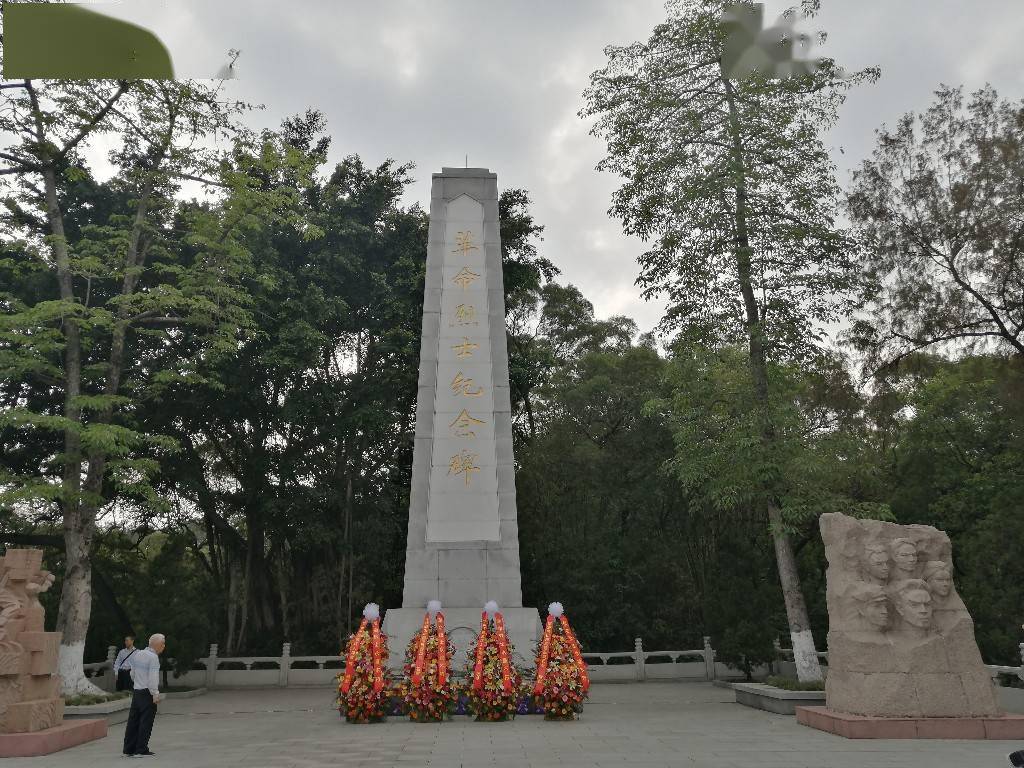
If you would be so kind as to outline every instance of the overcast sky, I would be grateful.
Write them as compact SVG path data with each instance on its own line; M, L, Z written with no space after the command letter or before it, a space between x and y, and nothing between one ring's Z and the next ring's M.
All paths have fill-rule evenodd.
M639 299L636 258L644 245L621 234L620 224L606 213L617 179L593 170L605 149L577 116L589 74L604 65L603 46L645 39L664 14L661 0L383 0L275 0L181 0L153 5L122 4L116 14L141 21L167 43L180 75L217 71L229 48L241 49L240 78L228 86L230 96L267 105L253 125L276 126L282 118L313 106L325 113L333 140L331 162L353 152L375 165L388 158L417 164L406 202L428 202L431 173L452 165L484 166L497 173L499 188L522 187L531 192L536 220L546 226L542 252L594 303L598 315L627 314L646 331L661 319L662 305ZM977 88L990 81L1003 96L1018 100L1024 96L1024 13L1021 0L822 0L822 12L804 29L828 31L828 43L811 54L831 56L848 69L880 65L882 79L851 94L829 139L843 184L851 167L871 152L874 129L907 111L926 109L939 82ZM766 20L774 17L792 2L766 2Z

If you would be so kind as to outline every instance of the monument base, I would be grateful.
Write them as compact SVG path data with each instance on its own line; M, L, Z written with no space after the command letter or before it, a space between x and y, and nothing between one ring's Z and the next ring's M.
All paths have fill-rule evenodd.
M513 662L522 666L532 667L535 656L535 647L542 635L542 625L537 608L506 608L501 611L510 641L515 648ZM384 615L382 630L387 635L390 654L388 665L391 669L400 669L404 663L405 652L409 642L421 629L425 612L425 608L390 608ZM480 629L482 608L447 608L443 609L446 630L456 648L452 663L454 672L461 672L465 667L467 650Z
M65 721L57 726L34 732L10 733L0 734L0 757L29 757L47 755L105 737L107 733L107 721L103 719Z
M804 725L851 739L944 739L997 740L1024 739L1024 715L1015 714L975 717L911 717L905 718L864 716L835 712L821 706L798 706L795 711L797 721Z

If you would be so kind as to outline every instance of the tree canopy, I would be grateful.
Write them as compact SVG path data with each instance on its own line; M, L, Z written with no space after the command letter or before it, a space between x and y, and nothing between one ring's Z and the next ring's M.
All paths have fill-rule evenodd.
M850 338L866 355L866 362L873 367L892 364L920 350L1004 350L1024 356L1024 102L1002 101L991 87L982 88L965 100L962 88L940 86L933 105L922 116L904 115L893 129L881 127L874 155L857 169L847 208L857 228L864 282L860 305L867 311L852 328Z
M527 189L506 189L499 200L524 600L530 605L565 602L586 650L626 650L638 636L650 647L696 649L707 635L722 659L750 673L787 633L812 677L813 639L828 631L818 514L834 511L937 526L951 535L958 590L971 610L986 662L1014 663L1024 614L1024 572L1013 547L1024 497L1024 357L1021 353L1021 106L986 87L969 96L943 85L929 111L879 131L877 148L844 189L821 139L846 91L878 76L873 69L847 77L828 59L794 79L726 78L721 63L723 1L678 0L647 41L607 49L607 65L592 76L582 111L608 149L600 167L622 177L610 213L645 243L637 269L641 290L668 303L658 332L644 333L629 316L602 317L585 294L563 278ZM325 117L313 108L256 131L241 128L241 110L216 86L192 82L26 81L0 90L2 213L0 236L0 537L5 545L41 546L59 581L45 597L49 623L64 632L61 668L69 691L89 688L82 667L127 633L166 632L169 656L183 672L215 642L223 654L274 654L289 641L295 654L337 654L365 602L400 604L407 529L428 216L406 196L416 168L402 158L368 165L353 146L335 149ZM111 151L112 176L100 180L85 150L102 136ZM205 190L198 199L182 193L187 180Z

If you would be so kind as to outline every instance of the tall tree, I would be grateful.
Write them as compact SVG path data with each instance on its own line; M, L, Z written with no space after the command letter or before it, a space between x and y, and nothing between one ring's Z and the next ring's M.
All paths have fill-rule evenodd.
M517 446L517 488L521 523L524 581L532 605L558 598L577 604L584 638L590 648L612 649L630 643L642 627L645 639L659 644L678 641L677 626L686 626L699 643L699 613L692 609L697 600L678 552L673 550L688 514L679 485L659 470L672 453L672 436L660 414L645 414L644 405L660 393L665 362L653 348L631 344L632 322L620 318L616 323L594 319L593 307L574 287L545 286L539 344L556 351L535 396L537 433Z
M606 48L608 66L592 75L581 116L596 118L592 133L606 140L608 153L598 167L626 179L614 196L611 212L623 220L625 231L653 244L640 258L640 282L647 297L665 293L670 305L662 326L706 347L742 341L748 351L757 438L764 444L763 463L753 475L755 509L769 521L800 679L820 679L820 671L790 538L791 527L804 521L788 519L780 509L780 465L773 460L771 448L777 441L772 408L770 361L809 359L822 339L825 325L840 318L855 271L843 236L834 223L838 191L832 163L819 135L836 120L836 111L848 86L876 75L870 70L843 80L832 60L823 60L813 74L776 81L755 73L737 82L725 76L721 64L724 36L721 19L726 3L718 0L670 0L668 20L657 26L648 42Z
M409 181L409 166L387 162L373 169L352 155L324 174L328 142L322 115L313 111L288 119L279 131L265 131L258 143L231 158L257 189L293 189L290 206L306 226L300 230L286 222L260 222L245 237L255 270L247 285L257 326L230 354L204 365L201 382L182 381L161 398L166 404L155 418L186 447L162 479L169 493L182 500L182 525L200 519L202 562L226 598L224 624L218 640L228 653L242 648L262 653L285 640L319 652L330 648L349 631L354 609L363 600L401 590L400 575L391 565L405 529L422 300L426 219L419 207L402 208L398 201Z
M228 130L236 107L224 104L214 88L189 82L154 81L125 83L27 80L5 87L0 132L12 138L0 155L7 164L0 173L13 179L13 191L5 200L12 234L23 242L15 269L48 280L48 288L38 279L28 295L4 292L0 347L4 368L16 375L7 385L23 390L1 417L10 442L33 441L39 434L60 436L40 467L18 472L7 465L0 482L4 500L18 504L49 503L59 512L64 531L65 567L58 618L62 639L59 667L65 693L95 690L83 673L83 651L91 607L91 554L98 513L119 497L159 504L150 482L158 457L173 447L170 441L139 426L137 407L139 391L161 375L179 375L178 368L155 370L146 353L183 335L201 337L208 355L232 343L239 327L245 324L244 297L234 289L247 261L226 228L218 240L206 240L190 258L182 258L170 230L179 180L215 171L214 157L197 147L205 137ZM100 131L115 131L117 147L110 155L117 171L107 197L109 216L99 221L73 206L82 198L69 193L69 185L90 179L79 150ZM26 396L32 388L50 391L49 399ZM190 237L203 238L202 220L196 219ZM235 210L236 224L253 211Z
M851 337L873 368L891 365L920 350L933 351L1003 349L1024 357L1024 102L1002 101L990 86L976 91L966 102L961 88L939 87L934 105L919 117L904 115L893 129L880 128L873 156L856 171L847 209L857 229L864 276L862 306L868 313L851 329Z
M543 286L558 275L559 271L551 261L539 254L534 240L540 238L545 227L535 222L529 208L531 202L527 191L522 189L506 189L499 196L499 214L509 358L509 374L514 426L517 434L532 438L537 433L534 406L535 391L542 383L548 364L545 348L538 343L536 321Z

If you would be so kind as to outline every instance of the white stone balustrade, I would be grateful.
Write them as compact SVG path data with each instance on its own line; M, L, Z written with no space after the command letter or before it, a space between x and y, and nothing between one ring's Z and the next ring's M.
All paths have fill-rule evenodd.
M1024 683L1024 641L1018 645L1019 652L1022 662L1020 666L997 665L987 664L985 665L993 679L997 678L1000 674L1015 676ZM793 656L793 650L782 648L777 639L774 644L776 653L781 659L792 662ZM819 659L823 664L827 665L828 661L828 651L818 651L817 655Z
M334 686L335 678L344 668L344 658L340 656L291 656L291 643L285 643L279 657L220 657L217 644L211 645L208 656L197 660L194 669L179 678L171 677L171 685L212 688L285 687ZM743 674L717 660L709 638L705 636L703 649L644 651L642 638L636 638L633 651L583 653L591 680L595 682L641 682L651 680L692 680L737 679ZM110 646L106 661L84 664L87 677L105 690L113 690L114 679L112 669L117 647ZM999 675L1014 675L1024 682L1024 643L1020 643L1021 666L986 665L994 679ZM792 650L781 648L776 640L775 647L779 660L792 662ZM755 678L779 672L778 668L760 667L754 670ZM828 651L818 653L819 659L827 665Z

